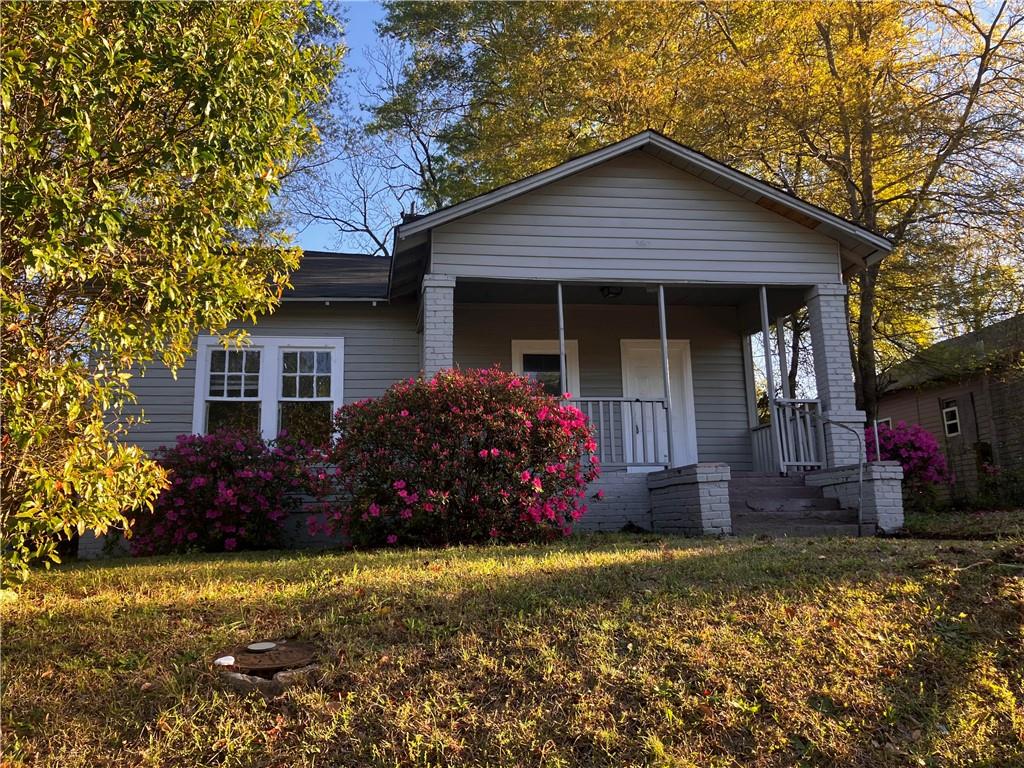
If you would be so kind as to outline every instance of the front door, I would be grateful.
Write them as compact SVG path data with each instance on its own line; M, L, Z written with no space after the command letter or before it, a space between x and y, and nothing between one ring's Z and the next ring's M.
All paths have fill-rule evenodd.
M633 464L645 463L655 457L651 464L682 466L697 463L695 420L689 348L689 341L672 339L669 343L670 372L673 406L672 425L668 424L665 410L641 403L623 403L623 431L626 462ZM664 393L661 342L656 340L621 340L623 397L642 401L648 399L663 399ZM667 432L671 426L675 456L675 462L669 462Z

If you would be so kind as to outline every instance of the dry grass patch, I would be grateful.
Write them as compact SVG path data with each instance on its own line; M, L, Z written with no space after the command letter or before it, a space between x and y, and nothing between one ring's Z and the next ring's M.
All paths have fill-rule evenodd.
M1024 539L1024 509L1012 509L1010 510L946 511L930 513L907 512L905 522L906 532L910 537L929 538L972 539Z
M554 547L502 547L361 554L248 554L82 565L39 576L17 602L3 606L3 749L11 764L193 766L504 765L579 766L1024 765L1023 594L1020 542L941 543L921 541L848 540L774 542L582 537ZM224 693L206 664L213 651L255 636L293 636L313 641L325 649L327 678L316 688L291 691L273 701Z

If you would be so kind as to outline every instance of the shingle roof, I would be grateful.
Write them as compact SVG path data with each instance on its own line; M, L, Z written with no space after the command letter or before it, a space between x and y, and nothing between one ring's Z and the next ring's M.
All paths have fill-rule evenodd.
M887 392L920 386L931 382L952 380L969 375L985 367L998 367L1024 353L1024 313L973 332L939 342L922 351L904 363L894 367L885 377L891 383L885 388Z
M292 273L291 278L294 288L284 293L283 300L297 300L332 299L344 300L363 299L387 299L390 258L363 254L316 251L305 251L298 270Z

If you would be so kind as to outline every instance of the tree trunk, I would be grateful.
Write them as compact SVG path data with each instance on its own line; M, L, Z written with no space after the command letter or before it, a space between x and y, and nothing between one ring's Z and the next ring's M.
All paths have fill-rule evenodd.
M866 268L860 281L860 298L857 323L857 336L855 348L856 390L857 407L866 413L866 417L869 422L877 416L877 376L876 372L873 324L875 301L875 292L879 269L879 264Z
M801 338L803 330L803 326L799 315L795 313L789 317L792 335L791 354L790 353L788 375L789 385L789 389L793 397L797 397L797 384L801 352Z

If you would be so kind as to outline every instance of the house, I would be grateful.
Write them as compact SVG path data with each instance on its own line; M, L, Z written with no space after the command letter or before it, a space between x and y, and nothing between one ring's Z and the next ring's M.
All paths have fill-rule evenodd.
M888 373L884 380L885 390L879 401L879 421L892 425L901 422L920 425L929 431L941 444L955 478L949 492L952 497L970 499L977 496L987 467L1024 473L1024 315L1018 315L973 332L937 343Z
M458 204L403 222L395 231L392 260L345 254L308 253L280 309L253 328L250 351L224 352L213 337L199 337L195 358L175 378L155 365L133 387L148 423L135 427L131 437L148 450L170 442L181 432L201 432L238 418L257 423L268 438L310 413L325 419L333 407L381 393L396 380L451 367L503 366L538 378L555 394L566 392L593 421L604 472L598 484L606 495L581 522L591 529L617 530L628 524L694 535L760 531L869 533L901 527L900 467L880 462L861 469L864 414L855 408L844 281L891 251L889 240L649 130ZM775 420L765 426L757 422L750 335L768 337L773 321L805 306L809 309L818 399L774 401ZM763 361L772 376L774 360Z

